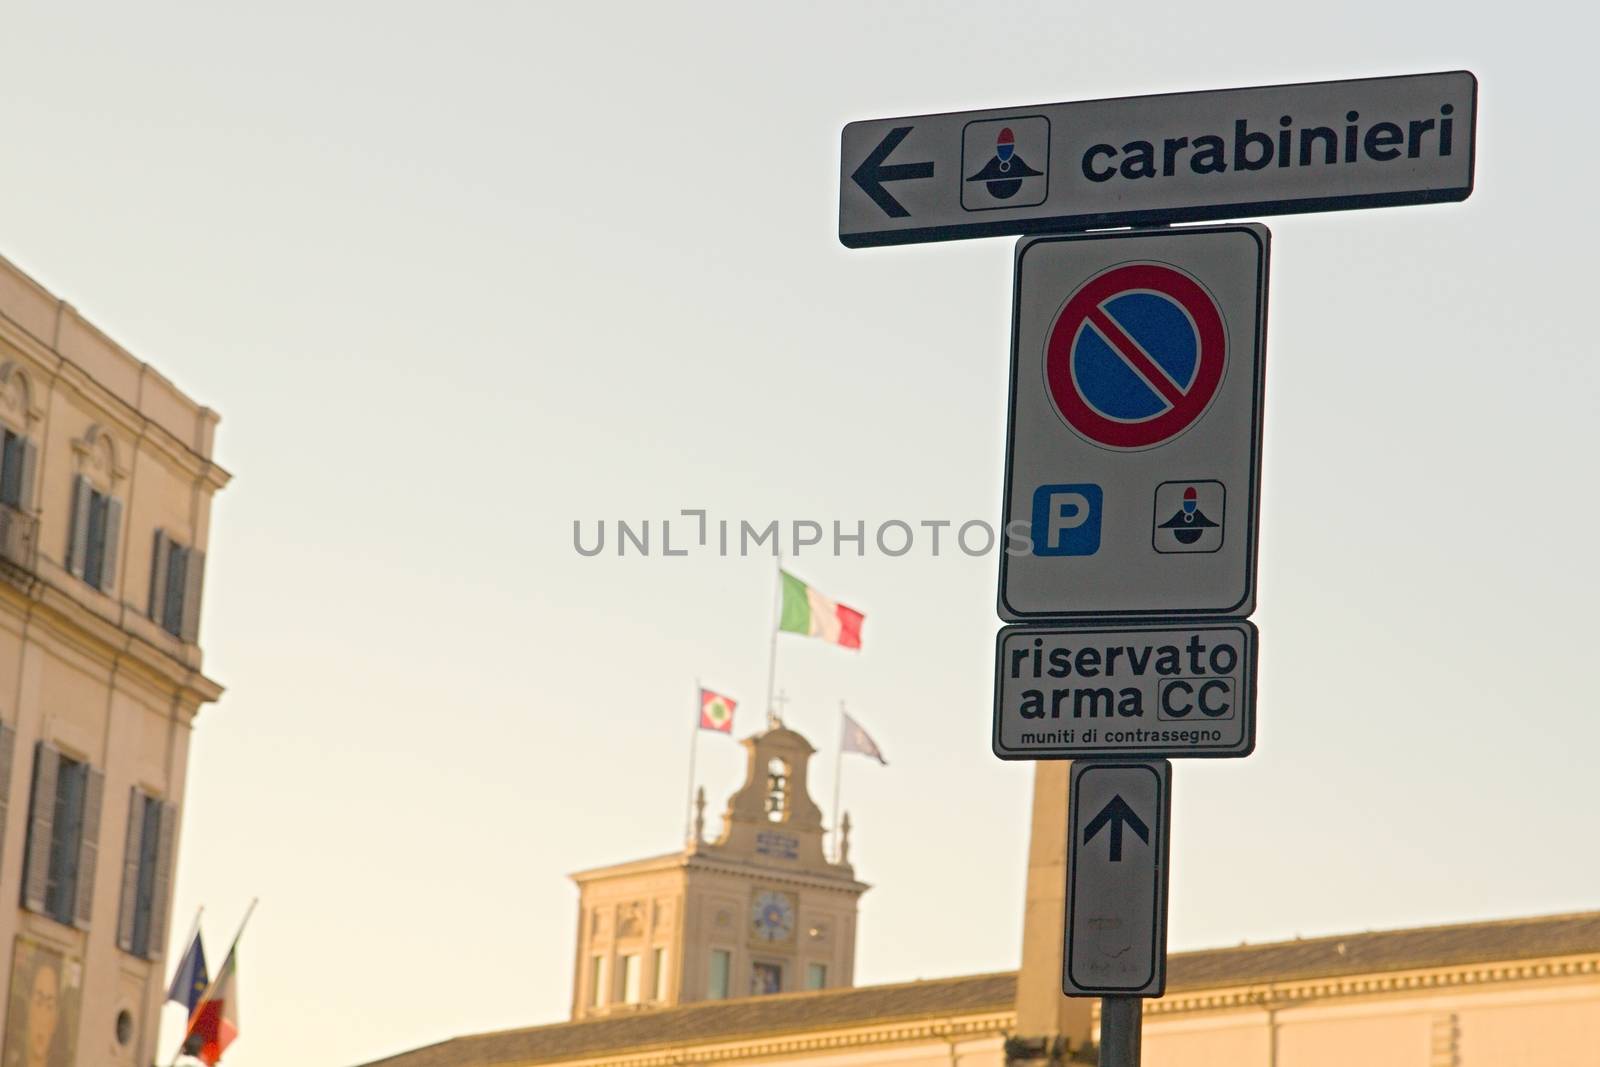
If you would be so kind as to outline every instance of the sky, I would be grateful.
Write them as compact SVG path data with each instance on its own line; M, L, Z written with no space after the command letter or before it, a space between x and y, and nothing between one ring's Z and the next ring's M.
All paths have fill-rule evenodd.
M291 3L8 6L0 78L0 251L221 416L216 457L236 478L215 504L202 635L208 673L228 688L194 727L173 926L176 942L199 905L217 956L252 898L261 902L240 949L244 1028L229 1067L344 1067L456 1034L562 1020L569 1007L576 870L672 850L681 842L696 679L740 699L737 734L759 726L771 629L772 558L578 555L572 527L706 510L712 521L995 521L1001 490L1013 241L1002 238L851 252L836 241L839 129L855 119L1150 93L1470 68L1481 81L1476 192L1463 204L1267 218L1273 237L1261 532L1259 745L1251 757L1175 766L1170 941L1174 950L1326 933L1600 908L1591 769L1600 734L1593 662L1600 395L1593 314L1592 14L1567 5L1215 4L528 4ZM903 557L802 552L791 569L867 615L860 654L784 636L776 660L788 721L818 745L814 793L829 804L839 703L874 735L890 766L851 756L842 781L863 897L856 980L863 985L1017 966L1031 769L989 754L996 561L919 543ZM743 770L739 746L707 734L698 771L716 813Z

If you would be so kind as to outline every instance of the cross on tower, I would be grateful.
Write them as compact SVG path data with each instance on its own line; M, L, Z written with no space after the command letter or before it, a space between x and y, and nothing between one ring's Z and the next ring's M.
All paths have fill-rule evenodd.
M773 706L768 712L768 728L772 729L782 725L782 712L789 701L784 690L779 689L772 701Z

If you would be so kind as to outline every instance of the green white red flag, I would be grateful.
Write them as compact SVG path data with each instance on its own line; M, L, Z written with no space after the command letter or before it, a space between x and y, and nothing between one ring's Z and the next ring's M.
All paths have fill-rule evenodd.
M737 702L726 696L701 687L700 692L700 729L732 734L733 718Z
M864 616L861 612L825 597L793 575L780 571L782 594L779 630L815 637L846 648L860 649Z
M226 1048L238 1037L240 1022L235 950L230 952L203 999L196 1005L190 1017L184 1047L209 1067L215 1067Z

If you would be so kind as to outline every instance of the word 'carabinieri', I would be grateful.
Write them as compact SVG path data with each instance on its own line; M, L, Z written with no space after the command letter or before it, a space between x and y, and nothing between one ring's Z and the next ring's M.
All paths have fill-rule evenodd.
M1251 130L1247 119L1235 119L1231 137L1217 133L1127 141L1120 149L1108 143L1093 144L1083 155L1081 165L1083 176L1094 182L1106 182L1118 176L1128 179L1171 177L1181 169L1200 175L1225 173L1231 168L1236 171L1258 171L1274 166L1281 168L1355 164L1364 159L1379 162L1409 159L1450 157L1454 148L1453 104L1441 104L1437 116L1398 122L1381 120L1367 125L1363 133L1358 110L1347 111L1342 129L1320 124L1293 129L1295 119L1283 114L1276 133Z

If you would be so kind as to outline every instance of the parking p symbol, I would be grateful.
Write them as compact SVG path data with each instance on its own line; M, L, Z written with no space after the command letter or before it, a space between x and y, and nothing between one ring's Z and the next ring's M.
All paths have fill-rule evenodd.
M1099 550L1103 496L1100 486L1088 483L1039 486L1034 493L1031 526L1033 553L1038 556L1093 555Z

